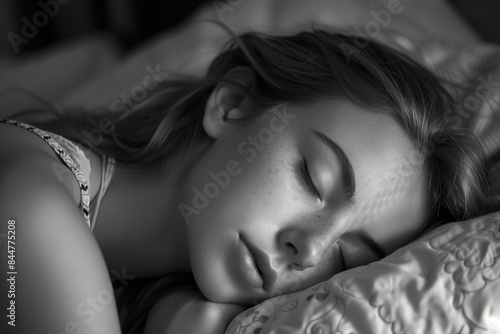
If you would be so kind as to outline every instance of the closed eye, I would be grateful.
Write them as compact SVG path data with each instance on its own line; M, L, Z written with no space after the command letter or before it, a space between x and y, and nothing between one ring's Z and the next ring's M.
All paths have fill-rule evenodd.
M321 196L315 185L311 178L307 165L306 159L302 159L300 163L299 169L301 178L303 180L303 184L304 184L307 191L314 197L321 200Z
M341 271L343 271L347 270L347 269L346 265L345 260L342 249L341 244L340 242L337 242L338 253L338 258L339 262L341 265Z

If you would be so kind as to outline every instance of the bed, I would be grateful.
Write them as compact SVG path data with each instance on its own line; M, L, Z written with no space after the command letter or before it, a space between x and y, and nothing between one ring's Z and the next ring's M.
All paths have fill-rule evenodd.
M81 106L89 110L111 109L113 102L140 85L145 75L168 75L173 72L202 77L208 65L228 38L227 34L210 20L222 22L238 33L249 29L278 34L288 34L315 26L324 29L340 30L353 34L365 34L399 49L448 80L472 83L472 89L456 96L461 112L454 119L481 138L488 157L487 163L493 175L500 175L500 47L482 41L445 1L437 0L413 1L409 0L305 1L296 0L284 1L217 0L203 6L178 28L164 32L124 56L111 36L97 35L56 47L19 62L1 60L0 65L0 89L4 91L15 85L31 91L59 108ZM346 271L308 289L273 298L256 305L235 317L227 329L225 334L304 333L318 334L335 333L500 333L500 213L493 213L462 222L450 222L433 230L378 262ZM35 102L15 92L2 95L1 109L28 107ZM390 195L381 198L379 205L390 205ZM500 195L500 180L493 183L493 190Z

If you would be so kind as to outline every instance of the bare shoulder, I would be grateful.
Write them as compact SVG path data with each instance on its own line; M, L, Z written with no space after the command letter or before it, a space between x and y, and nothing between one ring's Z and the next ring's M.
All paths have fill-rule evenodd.
M44 155L53 157L54 152L52 150L39 136L23 128L9 124L0 123L0 158L7 163L2 164L3 166L10 165L22 158L30 157L32 162L36 162L36 159Z
M85 236L93 238L73 197L69 192L69 180L62 179L58 173L60 166L57 155L52 150L43 140L27 131L18 127L0 124L0 160L4 162L0 166L0 185L0 216L9 215L1 219L21 218L20 229L30 233L37 232L40 237L57 230L77 229L82 232L75 234L75 238L85 238ZM64 216L66 220L63 224L61 221ZM72 177L77 184L76 178L71 175L67 175Z
M74 204L78 204L80 199L77 180L68 168L61 162L56 154L46 142L35 134L16 126L0 123L0 159L3 163L0 166L0 178L5 188L7 182L12 186L22 186L35 178L44 181L45 186L49 185L55 188L59 187L67 192L70 192ZM33 187L40 182L33 184L28 185ZM15 185L9 181L16 181ZM16 189L9 189L13 191Z
M53 163L56 158L36 143L26 138L13 127L3 132L4 128L0 129L2 140L13 140L12 146L5 142L0 145L0 159L7 162L0 165L0 233L7 234L9 221L15 228L14 240L15 250L16 288L16 315L21 320L15 324L20 332L60 332L65 330L65 326L79 329L79 333L119 333L120 331L113 291L106 265L97 242L89 229L65 184L59 180L53 169ZM98 296L102 305L98 305L98 312L88 304L88 300L95 300ZM3 271L7 273L6 260L0 266ZM5 282L0 282L2 291L6 291ZM46 301L52 301L49 308ZM42 145L46 145L43 141L39 140Z

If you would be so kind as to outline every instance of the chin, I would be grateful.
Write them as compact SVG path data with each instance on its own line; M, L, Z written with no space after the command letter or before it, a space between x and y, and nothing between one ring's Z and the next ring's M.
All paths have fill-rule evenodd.
M222 283L219 279L218 282L212 282L208 281L204 276L201 280L196 280L198 287L203 295L209 300L213 302L220 303L234 303L239 304L240 300L234 290L230 285Z
M220 303L227 303L245 305L254 305L255 301L259 301L265 299L257 291L253 291L250 287L246 288L241 279L231 266L233 253L220 246L232 243L219 242L211 241L205 234L199 233L205 237L196 236L197 238L190 239L190 262L192 274L201 293L210 301Z
M197 275L196 270L193 270L193 274L200 292L210 301L218 303L226 303L244 305L255 305L256 301L260 301L264 299L262 296L254 295L248 292L243 291L232 281L227 277L222 277L219 270L217 277L213 274L218 271L213 270L207 275Z
M224 273L226 272L219 261L210 263L199 259L191 262L191 270L197 285L201 293L210 301L220 303L229 303L237 297L237 292L233 284Z

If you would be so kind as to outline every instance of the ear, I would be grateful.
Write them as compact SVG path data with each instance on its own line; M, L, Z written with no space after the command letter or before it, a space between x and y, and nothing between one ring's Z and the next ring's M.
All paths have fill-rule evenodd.
M224 131L232 125L227 119L239 119L246 115L245 111L242 107L245 103L245 95L237 88L233 85L223 82L217 85L209 97L205 106L203 121L203 128L208 135L214 139L218 138ZM255 73L250 68L241 66L230 70L224 75L224 79L238 82L249 90L255 84Z

